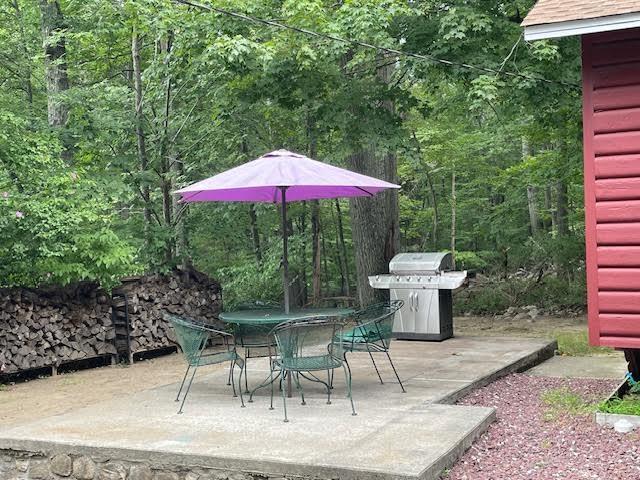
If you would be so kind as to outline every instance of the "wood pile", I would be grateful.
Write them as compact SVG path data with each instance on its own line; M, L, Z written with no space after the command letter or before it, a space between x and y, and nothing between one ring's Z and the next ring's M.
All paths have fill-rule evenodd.
M0 373L8 374L30 369L56 366L73 361L115 354L114 338L115 334L111 313L111 295L93 283L81 283L62 288L40 289L0 289ZM137 352L152 350L173 345L173 336L170 326L161 318L164 312L187 315L215 323L221 307L221 290L219 285L204 275L194 271L178 271L165 275L155 275L126 280L117 290L126 293L129 301L130 332L132 351Z
M128 309L130 325L131 349L132 353L154 350L175 345L175 338L171 327L162 317L165 312L187 316L216 325L218 314L221 310L221 290L219 284L209 278L205 275L193 270L177 271L168 276L162 275L154 275L123 281L123 285L113 292L126 293L128 301Z

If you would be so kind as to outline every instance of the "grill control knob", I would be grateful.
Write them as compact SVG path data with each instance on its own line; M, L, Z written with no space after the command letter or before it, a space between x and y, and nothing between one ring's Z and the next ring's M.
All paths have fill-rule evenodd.
M396 276L396 281L400 281L400 277L398 276Z
M420 282L421 281L421 277L417 277L417 281Z

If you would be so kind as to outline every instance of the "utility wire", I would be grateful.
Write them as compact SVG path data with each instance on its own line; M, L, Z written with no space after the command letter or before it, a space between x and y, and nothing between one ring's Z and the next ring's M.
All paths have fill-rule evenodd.
M531 76L514 72L498 70L490 68L466 63L448 60L428 55L402 51L386 47L379 46L362 41L342 38L334 35L322 33L272 20L263 19L245 14L227 10L222 8L202 4L189 0L172 0L176 3L208 11L217 13L249 22L292 31L312 37L327 39L333 41L371 49L379 52L383 52L405 57L414 58L448 66L454 66L476 71L541 82L549 84L559 84L567 87L581 89L580 85L568 82L552 80L536 76Z

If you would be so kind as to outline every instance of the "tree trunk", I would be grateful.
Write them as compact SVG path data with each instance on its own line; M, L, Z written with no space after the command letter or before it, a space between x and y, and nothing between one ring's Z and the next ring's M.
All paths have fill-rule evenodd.
M27 40L24 28L24 19L19 5L18 0L12 0L12 5L15 12L15 18L21 35L20 43L22 47L22 52L26 66L22 75L25 77L22 79L27 100L30 105L33 103L33 88L31 78L32 80L31 56L27 48L28 40Z
M322 264L324 272L324 275L321 275L321 279L323 280L322 284L325 292L329 291L328 276L328 257L326 249L326 237L324 233L324 225L321 224L319 235L321 239Z
M535 236L538 234L539 226L539 221L536 201L537 187L528 184L527 189L527 201L530 223L530 228L531 236ZM523 136L522 139L522 159L524 163L531 155L531 149L527 138Z
M312 274L312 300L315 305L320 300L321 296L321 247L320 208L319 201L315 200L311 200L311 218L312 240L312 263L313 267Z
M262 264L262 257L261 244L256 211L255 206L252 202L249 206L249 213L251 233L252 237L255 257L258 264Z
M172 80L169 67L172 44L172 33L159 41L159 50L163 57L163 62L165 70L165 86L164 99L162 129L162 137L160 143L159 159L160 163L161 185L163 213L163 218L166 228L171 229L173 225L172 221L174 205L171 193L173 189L173 181L171 173L172 163L177 160L173 154L169 130L172 87ZM174 238L172 237L167 240L165 248L165 260L170 266L175 258Z
M344 237L344 230L342 220L342 214L339 200L335 198L338 235L339 243L341 278L341 282L342 294L348 296L350 295L350 286L349 267L347 254L347 250Z
M318 200L311 200L311 213L312 247L312 303L317 304L321 296L321 262L322 258L321 247L320 205ZM306 125L308 149L308 156L315 159L317 152L317 144L315 132L315 120L311 113L307 110L306 119Z
M189 244L185 218L188 212L188 204L181 204L177 195L171 195L172 200L173 220L175 227L176 240L175 241L175 257L180 260L180 265L183 270L189 270L192 266L192 261L189 252ZM173 190L175 179L182 179L184 172L184 165L180 157L176 153L170 159L171 187Z
M537 210L536 200L537 188L533 186L529 185L527 188L527 199L529 215L530 223L530 227L531 235L535 237L538 233L539 227L539 220Z
M373 197L358 197L350 199L350 207L353 243L355 252L357 279L357 291L360 304L365 305L388 299L388 291L380 290L375 290L369 286L368 276L388 272L389 262L398 250L398 195L396 190L388 190ZM372 150L364 150L348 156L347 162L352 170L391 182L396 182L396 160L395 155L389 153L378 159Z
M450 247L452 258L452 268L455 269L456 267L455 255L456 249L456 178L455 163L454 165L451 178L451 228Z
M66 126L68 118L68 106L63 96L69 88L69 84L67 72L65 32L66 28L65 20L57 0L40 0L41 26L43 41L45 68L48 112L48 125L57 130L63 146L62 157L65 162L70 163L72 159L72 145L62 131Z
M143 175L147 172L148 166L148 159L145 134L143 126L143 96L141 72L141 63L140 56L141 40L134 26L132 37L132 48L131 46L132 58L135 108L134 107L138 160L140 173ZM143 202L144 236L144 243L146 248L149 248L151 237L151 218L150 191L148 182L143 179L142 182L138 182L140 192Z
M567 235L569 232L568 222L567 193L567 187L566 183L562 181L558 181L556 185L557 197L557 230L559 235Z
M431 177L427 171L427 178L431 196L433 210L432 233L432 240L433 250L436 251L438 250L438 230L439 216L438 211L437 198L433 183L432 182Z
M546 232L552 230L554 226L552 218L553 214L552 209L552 200L551 187L547 184L544 191L544 208L546 213L545 218L543 222L543 226Z
M302 305L308 304L307 269L306 271L307 264L306 249L307 245L305 231L306 233L307 211L307 202L302 202L302 212L299 218L299 230L302 240L300 247L301 251L299 257L303 259L301 267L300 277L301 289L300 287L301 301Z

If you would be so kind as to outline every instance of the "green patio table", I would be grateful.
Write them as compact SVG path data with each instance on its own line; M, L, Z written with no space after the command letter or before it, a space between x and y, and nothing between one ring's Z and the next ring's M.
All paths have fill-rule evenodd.
M274 327L278 324L286 321L301 320L322 316L335 317L346 317L354 313L356 309L350 308L310 308L308 309L293 310L288 313L277 309L264 309L244 310L220 313L219 317L223 322L228 323L246 325L268 325L272 324Z
M354 313L356 309L350 308L310 308L293 310L286 314L283 310L266 308L264 309L243 310L219 313L219 319L226 323L240 325L259 326L264 327L269 326L272 328L283 322L298 320L302 321L323 316L332 317L348 317ZM255 391L272 383L264 381L250 392L250 403ZM287 392L289 397L291 397L291 377L289 377L287 384Z

